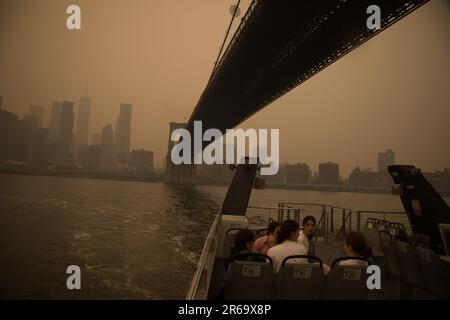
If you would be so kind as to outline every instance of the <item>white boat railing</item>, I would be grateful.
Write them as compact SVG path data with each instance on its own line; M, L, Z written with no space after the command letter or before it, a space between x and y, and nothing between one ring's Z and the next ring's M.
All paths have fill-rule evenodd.
M188 300L207 300L209 286L213 270L215 259L218 243L218 229L220 225L221 209L217 214L212 225L202 250L201 255L197 264L197 268L188 291L186 298Z

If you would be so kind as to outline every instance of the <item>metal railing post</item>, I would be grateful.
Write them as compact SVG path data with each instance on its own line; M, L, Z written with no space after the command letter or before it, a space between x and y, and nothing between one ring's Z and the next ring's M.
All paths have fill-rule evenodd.
M342 209L342 233L345 234L345 225L346 221L345 217L346 209Z
M360 231L361 229L361 212L359 211L357 211L357 230Z
M294 220L296 220L299 224L300 222L300 209L298 208L297 207L294 211Z
M324 206L322 206L322 218L321 216L322 224L322 236L325 241L326 237L326 211Z
M349 215L349 231L353 230L352 229L352 221L353 211L350 210L349 213L350 217Z
M330 214L330 220L331 218L330 225L330 230L333 234L334 232L334 207L331 207Z

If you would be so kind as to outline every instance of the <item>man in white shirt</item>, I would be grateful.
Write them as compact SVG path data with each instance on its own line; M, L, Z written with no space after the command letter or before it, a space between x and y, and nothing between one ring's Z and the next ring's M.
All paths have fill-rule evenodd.
M292 220L286 220L281 224L280 229L277 235L277 241L279 244L273 247L268 250L267 255L272 259L273 263L274 272L278 273L282 263L285 258L289 256L296 255L306 255L307 251L304 245L300 244L297 240L300 232L299 225L296 221ZM306 259L293 259L289 262L296 263L307 263Z

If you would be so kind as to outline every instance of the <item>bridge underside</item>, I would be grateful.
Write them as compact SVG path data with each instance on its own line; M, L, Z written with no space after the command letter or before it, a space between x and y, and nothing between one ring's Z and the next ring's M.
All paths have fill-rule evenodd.
M203 123L203 130L216 127L222 131L234 127L278 98L288 92L332 63L405 16L426 2L428 0L412 0L408 1L390 0L348 0L344 1L308 0L258 0L253 2L243 19L230 44L219 62L186 127L193 133L193 121L200 119ZM370 16L366 12L368 6L374 4L380 6L382 22L380 30L369 30L366 25L366 19Z

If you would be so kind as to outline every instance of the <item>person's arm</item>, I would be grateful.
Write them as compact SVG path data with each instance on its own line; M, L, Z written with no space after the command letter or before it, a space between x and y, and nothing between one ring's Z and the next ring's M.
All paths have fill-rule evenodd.
M261 253L261 250L264 242L264 238L262 237L261 237L257 239L256 240L254 244L252 252L255 253Z

